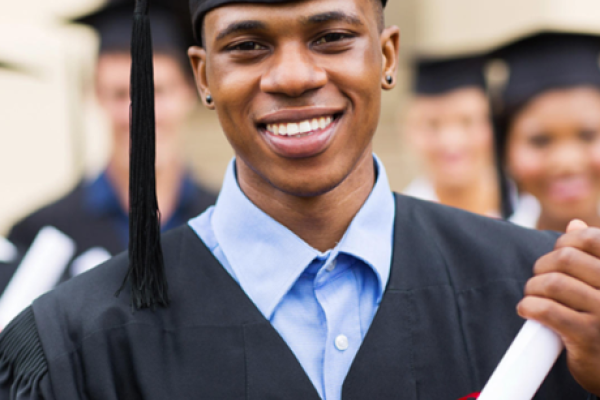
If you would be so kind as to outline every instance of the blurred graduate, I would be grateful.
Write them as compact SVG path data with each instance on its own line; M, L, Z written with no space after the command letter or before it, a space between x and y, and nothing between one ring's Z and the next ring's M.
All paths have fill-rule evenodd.
M483 215L498 217L502 215L501 193L497 174L491 115L484 76L485 56L472 56L438 59L418 59L415 63L414 97L407 113L405 131L410 143L415 150L423 172L404 190L404 194L452 206Z
M497 116L499 157L503 160L504 170L514 181L522 194L520 204L511 220L516 223L533 228L560 231L564 232L572 218L581 219L591 226L600 226L600 36L550 32L543 32L523 38L500 49L494 55L505 62L509 73L508 80L500 90Z
M74 21L94 28L99 35L100 46L95 75L96 96L110 123L112 144L110 158L105 170L95 179L82 181L66 196L26 217L11 229L8 238L21 248L28 248L42 227L53 226L72 238L78 247L74 259L65 270L62 280L68 279L97 265L127 248L128 240L129 147L130 83L131 56L130 47L134 2L130 0L113 0L93 13ZM215 196L193 180L184 160L182 145L182 129L190 114L196 106L197 98L186 50L192 39L186 0L177 2L162 2L153 8L151 18L155 29L154 52L154 65L156 108L157 154L156 160L158 201L161 207L161 228L166 231L182 224L214 203Z
M0 397L10 399L245 399L457 399L481 389L522 324L520 316L541 322L559 334L567 349L540 390L537 399L594 399L600 392L600 230L575 225L565 236L521 228L516 225L390 192L384 165L372 153L372 139L378 125L382 91L394 88L401 33L396 26L384 27L383 11L386 0L251 0L190 0L197 45L189 50L203 104L217 113L224 132L235 151L216 205L184 225L161 237L155 188L152 60L147 0L136 4L133 46L131 138L131 211L129 251L41 296L0 334Z

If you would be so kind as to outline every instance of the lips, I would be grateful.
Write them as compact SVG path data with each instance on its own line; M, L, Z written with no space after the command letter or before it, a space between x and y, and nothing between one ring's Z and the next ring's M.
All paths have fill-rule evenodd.
M591 182L587 177L583 176L573 176L553 180L549 186L549 194L555 201L562 202L570 202L582 200L591 195Z
M259 132L271 149L279 155L288 158L300 158L313 157L325 151L335 136L338 127L343 117L343 113L325 113L322 109L320 115L313 110L302 110L298 112L285 111L272 116L265 122L258 125Z

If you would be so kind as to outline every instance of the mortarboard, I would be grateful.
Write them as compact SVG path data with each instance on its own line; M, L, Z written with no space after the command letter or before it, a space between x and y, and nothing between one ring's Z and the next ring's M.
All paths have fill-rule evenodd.
M547 90L584 85L600 86L600 37L591 35L547 32L528 37L507 46L497 51L497 56L505 62L508 68L508 79L502 91L501 96L502 105L505 110L509 111L518 109L534 97Z
M172 54L183 59L187 65L187 50L193 43L192 31L187 0L154 0L152 4L149 16L153 32L153 51ZM131 43L133 22L132 16L135 6L135 0L110 0L98 9L91 13L73 20L73 22L83 24L92 28L98 33L100 40L100 53L119 51L129 52Z
M439 59L425 58L417 60L415 64L415 77L414 92L419 95L440 95L461 88L472 87L485 88L484 71L485 58L481 56L474 56L470 57L450 58Z
M152 59L153 46L150 25L149 8L161 3L157 0L135 0L131 46L132 61L130 94L131 98L130 127L130 164L129 201L130 209L129 228L129 268L122 286L117 295L129 284L133 309L155 308L159 306L166 307L169 303L168 289L160 240L160 217L156 195L155 164L155 134L154 89ZM272 4L293 2L297 0L189 0L189 7L194 35L198 43L202 43L200 35L202 22L206 13L218 7L238 3L251 3ZM388 0L381 0L384 7Z

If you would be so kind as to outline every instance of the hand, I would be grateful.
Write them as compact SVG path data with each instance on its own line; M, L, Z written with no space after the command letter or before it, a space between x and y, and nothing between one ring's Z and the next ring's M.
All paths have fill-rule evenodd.
M555 250L537 260L534 269L534 277L529 280L525 289L525 296L518 306L518 313L524 318L538 321L556 332L561 338L567 350L568 366L573 376L582 387L595 395L600 396L600 229L589 228L582 221L574 220L569 226L566 234L558 239Z

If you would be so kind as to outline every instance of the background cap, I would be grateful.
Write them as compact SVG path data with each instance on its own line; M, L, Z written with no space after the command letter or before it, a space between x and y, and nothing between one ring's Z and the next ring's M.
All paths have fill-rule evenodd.
M440 95L460 88L473 87L485 88L485 83L483 70L485 61L484 57L480 56L474 56L472 57L438 59L421 59L416 62L416 67L414 93L422 95Z

